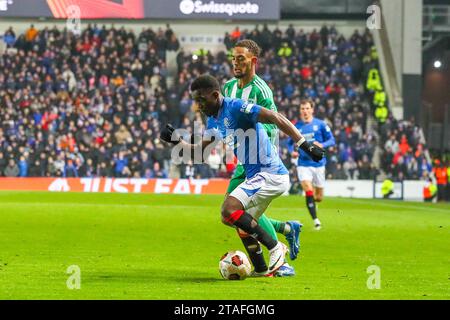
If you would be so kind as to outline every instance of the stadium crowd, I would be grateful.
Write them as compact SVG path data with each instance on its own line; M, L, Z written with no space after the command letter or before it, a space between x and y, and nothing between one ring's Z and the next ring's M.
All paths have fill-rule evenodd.
M166 82L167 72L165 57L167 50L178 50L179 43L175 35L169 27L155 31L149 28L137 34L130 30L101 27L89 25L80 36L57 28L37 30L32 26L23 34L16 36L11 27L3 36L8 48L0 59L0 173L6 176L63 176L67 177L92 176L108 176L161 177L168 176L163 162L169 158L167 149L158 140L160 122L167 122L177 106L168 105Z
M289 26L284 32L277 28L270 30L266 25L250 30L235 30L223 38L227 51L213 55L206 50L200 49L194 54L184 51L170 26L156 30L147 27L139 33L121 28L94 25L87 26L80 36L55 28L38 30L32 25L24 34L16 35L11 27L2 37L8 49L0 56L0 176L53 176L76 177L106 176L127 177L228 177L232 174L235 163L223 165L220 153L215 149L205 164L171 165L170 150L158 140L161 125L171 121L175 127L192 129L195 121L201 122L201 116L193 110L188 88L191 80L200 74L208 72L218 77L222 84L231 77L232 71L228 54L234 43L243 38L253 39L262 47L257 73L271 86L278 109L294 122L299 119L299 102L301 97L311 97L316 103L315 115L329 123L336 138L336 146L328 150L327 179L374 179L379 172L371 162L378 141L373 133L366 129L367 118L372 110L370 100L372 96L363 88L367 78L378 62L371 34L367 31L362 34L357 30L347 39L332 26L309 32ZM423 145L417 134L417 126L388 117L383 126L386 153L383 157L382 169L398 178L419 178L431 169L423 156ZM164 60L167 50L177 51L178 74L172 87L167 86L168 70ZM295 161L287 150L287 138L280 136L281 156L296 178L293 170Z
M410 121L403 120L398 122L391 114L384 124L380 128L381 141L384 145L382 157L382 162L381 166L384 171L393 178L400 181L407 179L411 180L424 179L428 178L433 170L425 155L425 146L421 136L420 127L414 124L414 120Z
M450 164L449 160L435 155L434 160L431 160L431 156L426 154L427 150L424 138L420 128L415 122L413 118L410 120L396 120L390 113L386 120L380 127L380 136L383 147L381 167L390 179L398 181L409 180L421 180L428 181L436 186L436 196L438 200L450 201Z

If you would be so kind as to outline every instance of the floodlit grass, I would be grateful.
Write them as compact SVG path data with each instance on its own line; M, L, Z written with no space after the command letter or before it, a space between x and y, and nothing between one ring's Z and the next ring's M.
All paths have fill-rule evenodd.
M0 299L337 299L450 299L450 205L386 201L331 198L320 204L319 213L323 226L322 231L315 231L305 207L304 198L291 196L276 199L267 212L268 216L284 220L300 219L304 226L301 236L301 251L298 260L288 262L296 268L297 276L290 278L259 278L240 281L228 281L221 279L218 270L218 260L228 250L244 249L234 230L221 224L219 210L223 196L144 195L126 194L84 194L1 192L0 197ZM69 291L66 282L70 275L65 272L71 264L79 266L81 273L81 289ZM381 272L381 288L369 290L367 267L377 265Z

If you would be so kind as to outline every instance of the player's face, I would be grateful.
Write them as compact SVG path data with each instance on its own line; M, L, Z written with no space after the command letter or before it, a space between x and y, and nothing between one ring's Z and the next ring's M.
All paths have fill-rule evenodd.
M300 116L303 122L304 121L309 121L312 119L313 115L313 110L312 106L308 103L304 103L306 104L301 104L300 109Z
M216 90L197 90L192 93L192 96L198 108L198 110L207 116L216 116L220 105L219 92Z
M256 63L256 57L250 52L249 52L247 48L239 47L234 47L233 50L232 60L233 70L234 76L237 78L241 78L247 76L252 70L252 63Z

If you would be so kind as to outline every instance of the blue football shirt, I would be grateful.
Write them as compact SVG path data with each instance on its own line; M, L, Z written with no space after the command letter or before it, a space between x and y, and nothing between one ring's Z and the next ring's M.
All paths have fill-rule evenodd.
M262 124L258 122L258 117L262 107L258 105L246 102L241 99L235 99L224 97L222 104L217 117L208 117L205 137L210 136L214 136L224 141L228 146L233 148L234 153L240 162L244 167L246 173L246 177L249 178L260 172L265 172L280 175L289 173L279 156L276 148L271 142Z
M305 138L308 142L312 143L316 141L322 144L324 148L327 148L335 145L335 140L333 135L328 125L323 121L314 117L310 123L305 123L299 120L295 125L299 131ZM317 167L326 166L326 160L325 156L320 162L316 162L303 150L299 149L298 166ZM288 143L290 152L294 151L294 147L296 147L291 138Z

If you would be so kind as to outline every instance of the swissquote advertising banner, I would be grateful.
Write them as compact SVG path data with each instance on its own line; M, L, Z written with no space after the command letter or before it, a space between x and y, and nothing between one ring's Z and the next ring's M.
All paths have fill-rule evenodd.
M19 17L43 17L63 19L74 18L73 13L77 13L79 19L119 18L124 19L144 19L148 18L161 19L184 19L195 20L199 19L246 20L280 20L280 0L0 0L0 16Z
M174 0L170 1L164 0L147 1L153 5L146 10L146 16L156 18L181 19L217 19L250 20L279 20L280 16L280 0L190 0Z

